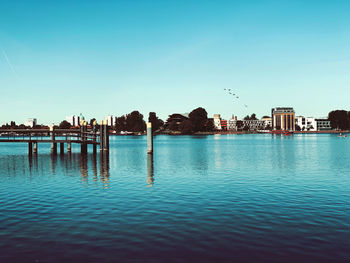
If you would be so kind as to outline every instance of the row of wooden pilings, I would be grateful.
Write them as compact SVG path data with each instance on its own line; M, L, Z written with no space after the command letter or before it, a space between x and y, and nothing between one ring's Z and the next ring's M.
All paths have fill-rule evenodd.
M93 154L97 154L97 127L95 122L92 128L94 133L88 133L87 128L87 122L83 121L80 127L80 134L81 154L88 154L88 136L92 136ZM100 152L109 152L109 129L106 121L101 121L99 131L99 136L100 140L99 142L100 148ZM152 126L151 122L147 122L147 154L153 154L153 137ZM51 151L52 154L57 154L57 145L55 133L54 129L50 127ZM32 141L28 143L28 149L29 155L38 153L38 143L40 140L36 141ZM72 141L66 141L67 145L67 152L71 154L72 148ZM59 142L60 146L60 154L64 154L64 142Z
M97 132L97 125L96 120L92 126L92 132L88 132L87 127L87 122L82 120L80 127L80 136L75 139L81 146L81 154L87 154L88 150L88 144L92 144L93 148L93 154L97 154L97 145L99 144L100 148L100 152L104 152L109 153L109 129L106 121L101 121L99 128L99 143L97 140L98 135ZM65 149L64 144L67 143L67 153L71 153L72 149L72 141L75 140L56 140L56 136L54 128L50 126L50 130L51 152L53 154L57 154L57 145L59 141L60 147L60 154L64 154ZM38 143L41 140L33 140L28 143L28 151L29 155L36 154L38 153Z

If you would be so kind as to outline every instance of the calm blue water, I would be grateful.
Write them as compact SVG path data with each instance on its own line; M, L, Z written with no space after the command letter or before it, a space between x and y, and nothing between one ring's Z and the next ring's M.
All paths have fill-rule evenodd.
M125 137L110 137L111 149L109 159L90 154L85 158L81 158L77 147L68 155L52 157L48 145L39 144L39 155L28 159L26 144L0 144L0 262L222 262L350 262L350 138L339 138L334 135L296 135L287 137L266 135L216 135L211 136L157 136L154 141L155 149L153 160L146 153L146 140L145 136Z

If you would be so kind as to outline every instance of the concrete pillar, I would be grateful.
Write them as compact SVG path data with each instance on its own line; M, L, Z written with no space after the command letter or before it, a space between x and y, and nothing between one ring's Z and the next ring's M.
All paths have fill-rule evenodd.
M273 118L273 130L276 130L276 116L274 113Z
M280 115L281 117L281 130L284 130L284 115Z
M153 139L152 128L152 124L153 123L149 122L147 124L147 153L149 154L153 154Z

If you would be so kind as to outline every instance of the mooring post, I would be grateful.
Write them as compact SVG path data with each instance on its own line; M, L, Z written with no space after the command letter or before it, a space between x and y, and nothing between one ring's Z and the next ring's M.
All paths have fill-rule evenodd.
M109 132L108 125L107 121L105 121L104 126L104 149L105 151L109 151Z
M36 154L37 154L37 149L38 145L37 147L38 143L37 142L33 142L33 153Z
M104 149L104 125L103 127L104 123L102 120L100 123L100 130L99 128L100 132L100 151L103 151Z
M55 137L54 126L52 126L50 127L51 137L51 153L53 154L57 154L57 143L55 141Z
M60 154L63 155L64 153L64 144L62 141L60 144Z
M147 153L149 154L153 154L153 137L152 128L152 124L153 123L149 122L147 124Z
M28 153L31 157L32 153L32 142L29 142L28 145Z
M88 122L84 121L82 123L82 135L81 150L81 154L87 154L87 148L86 137L87 127L87 123Z
M96 120L95 120L92 125L93 133L93 153L95 156L97 152L96 137L96 124L97 124Z

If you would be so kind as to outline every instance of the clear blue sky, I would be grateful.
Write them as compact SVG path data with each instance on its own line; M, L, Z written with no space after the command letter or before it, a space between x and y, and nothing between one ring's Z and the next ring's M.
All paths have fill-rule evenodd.
M284 1L219 1L190 0L130 1L11 1L1 0L0 7L0 85L1 89L0 124L12 120L22 124L28 117L36 117L40 123L60 122L68 115L83 113L88 119L94 117L100 119L109 114L119 116L137 109L146 117L150 111L155 111L163 119L173 112L188 112L199 106L204 107L210 116L220 112L225 119L233 114L243 117L247 114L269 115L273 106L293 106L297 115L321 117L334 109L349 109L350 77L350 1L300 1L296 0ZM226 93L224 88L233 90L241 98L235 99Z

